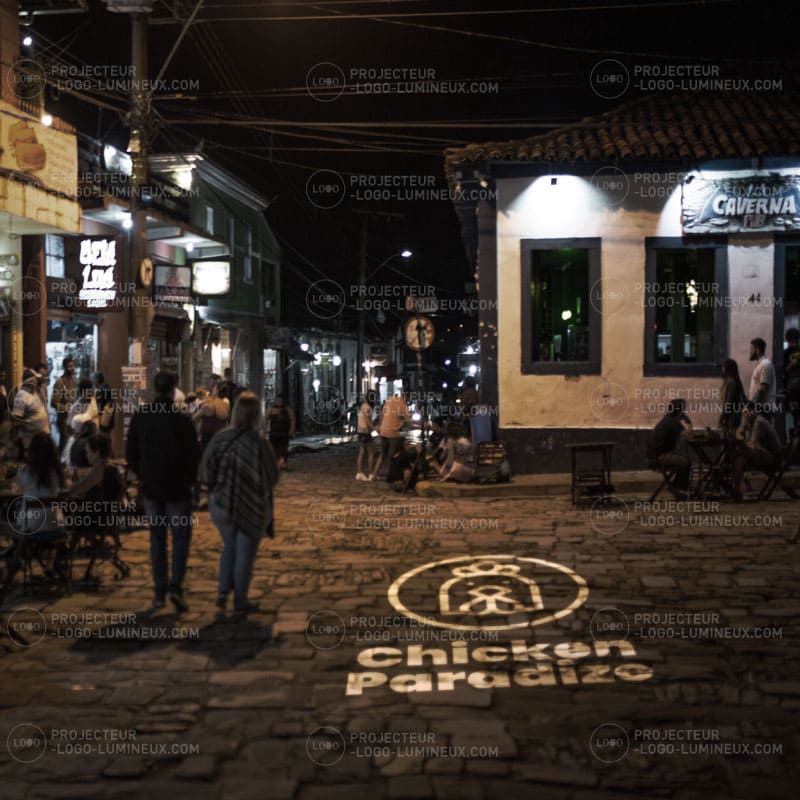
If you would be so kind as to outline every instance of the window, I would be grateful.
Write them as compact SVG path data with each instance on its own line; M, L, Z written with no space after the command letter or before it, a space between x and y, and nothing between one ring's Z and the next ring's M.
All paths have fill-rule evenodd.
M56 278L65 278L64 242L63 237L55 235L45 235L45 258L46 276Z
M246 246L245 250L243 272L245 281L249 282L253 282L253 236L251 226L247 225L246 228Z
M600 372L601 350L600 239L566 239L562 240L522 240L522 338L523 372L538 374L596 374Z
M727 333L727 315L725 307L727 292L727 246L719 241L687 242L681 239L646 239L646 276L644 296L646 328L645 333L645 360L646 374L700 374L717 375L723 360Z
M205 213L206 220L205 225L206 231L212 235L214 234L214 208L211 206L206 206Z

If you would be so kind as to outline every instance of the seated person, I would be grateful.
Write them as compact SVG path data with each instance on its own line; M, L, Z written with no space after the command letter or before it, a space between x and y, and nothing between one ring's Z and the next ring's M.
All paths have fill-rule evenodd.
M745 470L757 470L769 474L779 469L782 458L782 446L773 425L763 416L756 413L756 405L751 401L745 406L742 424L737 432L737 438L742 444L737 450L733 466L733 495L735 500L742 500L741 484Z
M439 469L440 481L470 482L474 478L475 468L475 453L473 444L466 434L463 426L458 423L452 422L447 425L444 439L439 445L444 451L444 460Z
M390 460L386 479L390 486L397 491L409 490L414 488L425 467L424 459L417 459L421 449L420 444L412 445L405 442L403 447L398 447Z
M673 482L668 488L675 497L684 498L688 491L691 472L691 462L685 438L693 431L691 421L684 412L686 402L682 399L677 399L669 404L667 412L651 432L647 444L648 467L659 471L676 470L676 475Z
M121 501L124 490L124 485L117 469L109 463L111 456L111 441L103 435L95 434L87 439L86 455L89 471L82 479L69 487L69 493L91 502L93 510L98 512L97 517L98 527L105 527L107 519L112 520L116 511L115 504Z
M33 540L48 540L55 534L61 536L60 516L57 499L64 483L63 474L56 446L49 434L41 432L33 436L27 453L25 465L16 474L21 497L34 498L42 502L25 503L24 516L14 527L20 531L29 534Z
M85 468L90 466L87 454L88 440L99 432L96 423L92 421L86 421L81 424L77 435L71 438L65 450L69 466L81 468Z

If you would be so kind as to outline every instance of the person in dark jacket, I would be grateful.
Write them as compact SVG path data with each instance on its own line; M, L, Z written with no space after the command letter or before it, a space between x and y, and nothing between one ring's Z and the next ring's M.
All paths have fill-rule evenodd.
M155 591L154 610L164 607L167 594L177 611L187 611L188 607L183 597L183 584L188 558L192 530L191 511L192 488L197 478L200 453L195 429L189 416L180 412L173 402L177 376L163 371L156 374L154 382L155 400L135 413L131 421L126 450L128 467L138 476L146 513L150 523L151 558ZM167 550L167 528L172 529L172 552L171 575L168 583Z
M273 404L267 415L267 424L269 440L275 453L281 468L286 468L288 461L288 453L289 441L295 434L295 418L293 410L286 404L283 395L277 395Z
M665 415L652 431L647 442L647 457L650 468L658 470L676 470L674 481L667 489L678 499L685 499L689 487L691 471L691 462L685 437L692 431L692 424L685 412L685 401L677 398L669 404Z

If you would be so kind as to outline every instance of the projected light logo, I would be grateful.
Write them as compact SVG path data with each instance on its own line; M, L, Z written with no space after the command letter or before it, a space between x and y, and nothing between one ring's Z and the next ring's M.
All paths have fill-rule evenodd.
M561 686L648 680L653 675L651 667L628 660L637 653L628 639L577 641L535 641L531 629L551 624L572 614L587 602L589 590L585 579L565 565L536 558L502 554L457 557L428 563L406 572L394 581L388 591L388 601L397 612L431 630L427 643L371 647L358 652L357 662L365 671L348 674L346 695L357 695L382 687L398 693L450 691L464 685L477 689ZM415 669L403 673L395 668Z

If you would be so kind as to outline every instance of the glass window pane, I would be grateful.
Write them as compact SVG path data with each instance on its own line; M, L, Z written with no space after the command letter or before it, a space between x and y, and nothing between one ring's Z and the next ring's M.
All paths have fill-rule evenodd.
M529 290L531 329L531 358L533 362L589 362L589 250L577 248L560 248L549 250L533 250Z
M655 361L661 363L714 363L715 297L716 293L715 274L715 252L713 248L662 248L656 250L656 267L655 286L649 288L648 299L655 307L656 330L655 343Z

